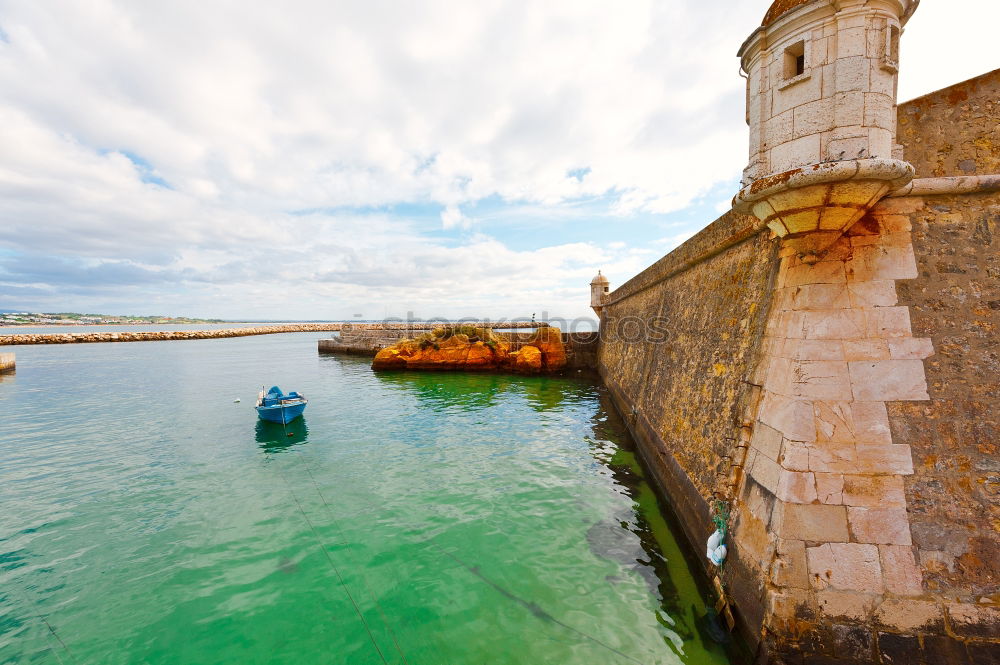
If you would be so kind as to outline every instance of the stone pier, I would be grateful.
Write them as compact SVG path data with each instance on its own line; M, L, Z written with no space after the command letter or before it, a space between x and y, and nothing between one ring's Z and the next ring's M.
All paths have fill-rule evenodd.
M0 353L0 373L15 372L15 353Z

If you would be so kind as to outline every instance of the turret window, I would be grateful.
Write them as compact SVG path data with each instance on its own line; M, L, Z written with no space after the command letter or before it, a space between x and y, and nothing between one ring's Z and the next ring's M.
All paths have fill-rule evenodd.
M806 70L805 45L805 41L800 41L785 49L784 58L784 79L787 80L795 78L804 74Z

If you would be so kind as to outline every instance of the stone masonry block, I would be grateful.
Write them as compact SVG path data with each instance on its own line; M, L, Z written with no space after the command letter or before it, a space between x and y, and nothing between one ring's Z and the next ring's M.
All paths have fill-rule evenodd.
M843 343L839 340L814 340L795 339L787 340L782 350L785 357L797 360L822 360L841 361L846 360Z
M849 363L849 368L854 398L863 401L877 401L928 400L926 380L922 361L917 359L882 360L880 361L853 361Z
M771 575L771 582L777 586L809 589L808 573L804 541L779 539L777 543L775 559L772 564Z
M912 635L901 635L893 633L879 632L877 644L882 663L889 665L916 665L922 662L922 650L918 636Z
M934 353L933 341L929 338L902 337L888 341L890 357L894 359L923 359L932 356Z
M835 88L837 92L849 92L853 91L866 92L870 89L870 75L871 65L870 60L862 55L846 58L838 58L835 63L836 71L836 81Z
M878 594L884 591L878 548L874 545L851 543L831 542L815 547L806 547L811 586L818 590L831 588L840 590L865 592Z
M910 337L912 333L909 308L905 306L895 306L891 307L879 307L866 311L867 336L871 338L891 338Z
M789 268L785 277L785 285L790 287L813 284L846 284L847 280L844 263L837 261L822 261L812 265L802 264Z
M886 213L882 213L878 208L870 214L877 220L882 231L886 233L909 233L912 229L912 225L910 219L905 215Z
M865 93L860 91L850 91L848 92L838 92L834 98L834 119L833 126L839 127L864 126L865 110ZM858 155L848 155L847 158L856 158Z
M805 504L814 503L817 499L814 474L807 472L801 472L782 470L779 480L776 495L778 499L788 503Z
M843 505L843 494L844 478L842 474L828 473L814 473L816 484L817 497L820 503L831 505Z
M809 470L820 473L857 473L857 457L855 444L851 442L817 441L809 450Z
M900 632L933 631L943 629L942 609L933 602L907 599L887 599L877 609L875 615L876 621L881 625Z
M894 594L904 596L913 596L922 594L922 575L916 562L912 547L899 545L880 545L879 548L884 579L887 591Z
M799 317L798 323L801 337L808 339L858 339L865 338L867 324L864 310L828 310L826 311L809 311L795 312Z
M856 456L858 472L863 474L886 475L912 475L913 471L912 455L910 445L900 444L889 444L877 443L873 444L859 443L856 446Z
M872 281L852 282L848 284L848 290L852 307L859 308L867 308L893 306L897 304L898 298L894 280L874 280Z
M891 433L887 409L885 403L881 401L854 401L851 405L851 410L854 422L856 439L857 443L876 443L891 444L893 440Z
M792 504L779 502L775 507L775 525L778 535L784 538L823 542L840 542L845 543L850 539L847 524L846 508L842 506L815 504Z
M786 141L793 136L793 126L794 113L791 109L769 119L763 123L763 133L764 147L772 147L780 144Z
M905 508L905 497L903 480L901 476L888 476L854 475L845 474L843 499L845 505L859 507L896 507Z
M773 170L783 171L821 161L820 140L820 135L811 135L783 143L772 148L770 152L770 162Z
M955 634L965 637L993 639L1000 639L1000 607L977 604L948 604L947 610Z
M823 98L795 108L792 112L794 121L793 136L799 137L831 130L834 125L834 100L830 98Z
M767 609L765 615L768 626L781 632L788 627L796 622L798 617L805 613L811 613L813 601L808 590L787 587L781 590L773 589L769 590L765 601Z
M821 77L815 75L783 89L773 89L772 94L772 113L776 115L803 105L821 98L822 86Z
M781 450L782 436L780 432L769 426L758 421L753 428L753 434L751 440L751 446L761 454L775 461L779 460L779 455Z
M847 159L850 155L867 154L870 146L869 138L863 126L859 125L854 125L849 127L839 128L839 130L845 133L851 131L856 134L862 134L864 135L850 136L842 138L833 138L832 133L826 147L826 155L830 160Z
M763 455L758 454L754 459L750 471L750 476L769 491L775 493L777 490L781 474L781 469L777 462Z
M867 55L867 47L866 30L864 26L843 28L838 31L837 50L837 54L839 58L846 58Z
M852 621L864 621L871 615L879 600L876 595L850 591L843 591L829 588L815 592L821 614L830 618L845 619Z
M808 401L798 400L768 392L765 392L760 409L759 420L779 431L787 438L798 441L814 441L816 437L812 403Z
M784 439L782 443L781 456L779 460L780 465L785 469L793 471L809 471L809 452L812 445L808 443L801 442Z
M908 546L912 544L910 533L908 516L905 508L896 507L892 508L876 508L848 507L848 519L852 542L875 544L904 545Z
M876 92L872 92L864 94L864 122L865 126L882 128L892 131L895 127L895 107L892 97L888 95Z
M891 158L893 151L893 147L895 138L895 134L893 130L876 127L868 127L870 149L869 154L876 157Z
M856 439L852 402L846 401L814 401L814 409L817 437L817 442L830 442L853 443Z
M873 209L871 214L880 215L889 214L906 215L923 210L926 204L924 198L915 196L901 197L886 198L879 201Z
M918 276L915 256L912 246L893 246L869 245L857 247L853 258L846 263L848 282L865 282L875 280L885 280L912 279Z
M887 340L877 339L864 339L860 340L843 340L844 359L850 361L859 361L866 360L871 361L886 360L890 358L889 346Z
M822 310L851 308L851 304L848 290L846 284L837 283L833 284L822 283L801 285L793 291L789 304L791 309L804 310ZM834 264L843 268L843 264L838 262Z
M850 376L848 372L848 363L844 361L793 361L791 368L790 395L812 400L850 400L853 395Z

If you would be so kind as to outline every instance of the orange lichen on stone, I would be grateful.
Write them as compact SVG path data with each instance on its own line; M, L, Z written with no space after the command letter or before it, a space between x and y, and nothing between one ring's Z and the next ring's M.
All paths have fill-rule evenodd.
M524 347L513 353L507 340L494 334L489 330L463 326L455 328L441 328L417 338L403 340L392 346L381 350L376 354L372 367L377 370L397 369L428 370L508 371L532 374L558 371L566 367L566 351L559 328L540 328Z

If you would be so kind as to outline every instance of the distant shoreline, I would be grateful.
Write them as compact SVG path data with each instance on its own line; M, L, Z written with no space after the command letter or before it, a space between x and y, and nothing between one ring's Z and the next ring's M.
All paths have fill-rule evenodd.
M306 332L336 332L358 326L372 330L404 330L408 331L427 330L441 323L420 322L400 323L375 323L330 322L269 325L255 325L247 327L192 330L146 331L134 331L130 330L93 332L80 331L56 333L26 333L0 334L0 347L22 345L157 341L225 338L272 334ZM481 322L492 327L511 329L546 327L546 322ZM79 326L59 325L50 327L75 329ZM39 329L43 326L32 326Z
M194 330L144 331L84 332L48 333L0 334L0 346L51 344L67 344L121 342L162 341L200 339L212 339L285 333L308 332L339 331L342 327L343 323L322 323L318 324L288 324L278 325ZM66 325L54 325L49 327L74 329L84 326ZM44 326L31 326L39 329Z
M207 325L215 326L240 325L270 326L275 325L316 325L339 324L346 322L338 320L322 321L207 321L137 322L113 323L35 323L31 322L25 323L0 323L0 329L9 328L66 328L70 329L92 327L131 326L171 326L188 325L192 326Z

